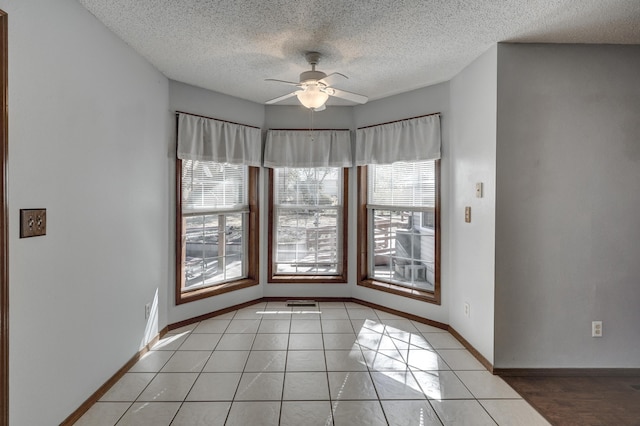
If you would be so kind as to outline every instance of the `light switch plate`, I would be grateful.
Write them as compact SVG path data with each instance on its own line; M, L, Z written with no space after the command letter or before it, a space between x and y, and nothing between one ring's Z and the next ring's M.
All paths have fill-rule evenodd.
M476 192L476 197L478 198L482 198L483 196L483 184L482 182L478 182L475 186Z
M20 209L20 238L26 238L46 235L46 209Z

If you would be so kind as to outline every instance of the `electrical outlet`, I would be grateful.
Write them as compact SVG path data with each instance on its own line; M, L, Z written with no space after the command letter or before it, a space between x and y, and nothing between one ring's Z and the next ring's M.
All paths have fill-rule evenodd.
M468 303L464 303L464 313L466 317L470 317L470 304Z
M472 207L469 206L465 207L465 221L466 223L470 223L471 221L471 208Z
M592 337L602 337L603 335L603 328L602 321L592 321Z
M46 235L46 209L20 209L20 238L26 238Z
M151 303L147 303L145 306L145 319L149 319L151 312Z

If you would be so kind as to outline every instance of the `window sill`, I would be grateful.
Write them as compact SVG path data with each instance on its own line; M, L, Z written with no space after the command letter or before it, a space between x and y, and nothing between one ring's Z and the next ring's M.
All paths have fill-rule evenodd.
M268 284L346 284L348 281L345 275L331 276L321 276L323 275L316 276L294 275L284 275L276 275L269 277Z
M238 290L260 284L254 279L243 279L240 280L216 285L209 287L194 290L184 291L176 295L176 305L178 305L206 298L229 292Z
M358 282L358 285L393 294L414 299L433 304L439 305L441 304L439 291L431 292L421 290L413 289L390 283L378 281L370 279L365 279Z

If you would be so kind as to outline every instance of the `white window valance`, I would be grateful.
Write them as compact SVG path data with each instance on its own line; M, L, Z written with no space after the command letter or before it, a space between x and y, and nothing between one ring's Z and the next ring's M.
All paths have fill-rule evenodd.
M352 158L350 130L268 130L265 148L264 166L273 168L282 167L351 167L353 163Z
M356 165L377 164L389 164L399 161L415 161L439 159L441 146L440 114L432 115L364 128L356 130Z
M177 157L184 160L213 161L221 163L240 164L251 166L261 166L261 129L187 114L178 113L178 142Z

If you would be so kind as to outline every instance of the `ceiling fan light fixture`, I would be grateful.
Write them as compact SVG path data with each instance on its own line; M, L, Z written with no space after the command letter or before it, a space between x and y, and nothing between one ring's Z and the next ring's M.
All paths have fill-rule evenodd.
M296 95L301 104L307 108L314 109L322 107L328 99L329 95L323 91L321 91L318 85L308 85L305 90L301 90L296 93Z

